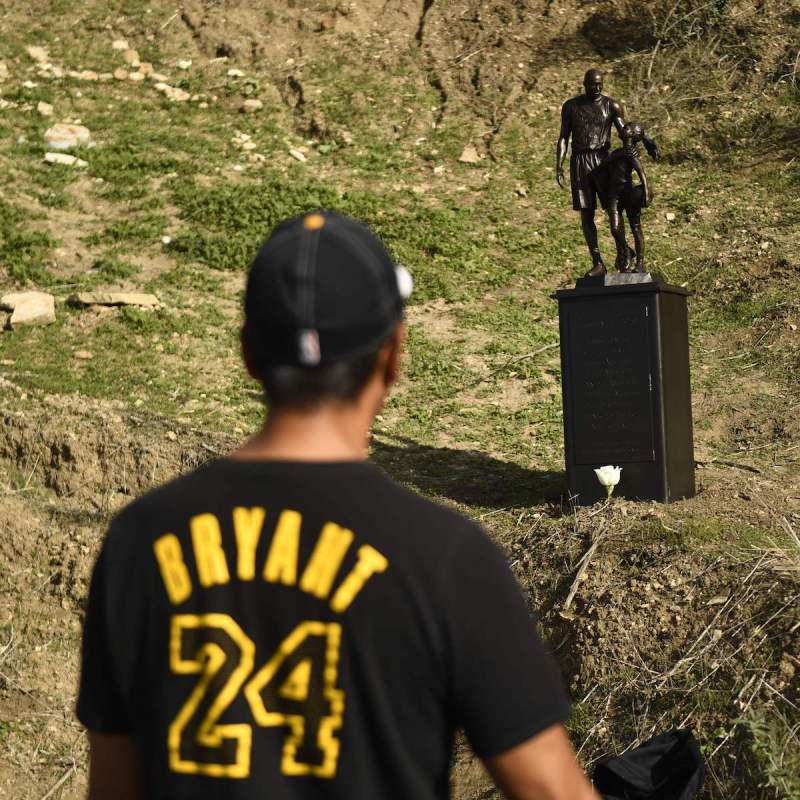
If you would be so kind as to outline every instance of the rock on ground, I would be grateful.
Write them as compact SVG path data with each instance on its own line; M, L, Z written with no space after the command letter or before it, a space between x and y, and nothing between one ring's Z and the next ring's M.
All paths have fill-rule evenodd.
M156 308L159 304L159 300L155 295L135 292L82 292L71 295L69 299L72 304L83 306L97 305L116 306L134 305L146 308Z
M5 62L0 61L0 82L4 81L9 77L9 73L8 68Z
M11 329L27 326L47 325L55 322L55 303L53 295L43 292L30 291L10 293L0 298L0 308L13 311L8 321L8 325Z
M41 116L48 117L52 117L54 109L52 105L41 100L37 105L37 111Z
M464 148L458 160L460 163L475 164L480 163L480 157L475 146L468 144Z
M26 50L31 59L40 64L49 62L49 55L47 50L45 47L37 46L28 46Z
M43 160L47 163L68 166L84 167L89 166L87 162L74 156L64 153L54 153L48 152L45 155Z
M59 123L48 129L45 133L45 141L48 147L60 151L72 149L81 146L85 146L89 144L91 138L91 134L88 128L80 125Z
M255 99L249 99L244 101L242 105L240 110L244 113L253 113L258 111L262 109L263 105L262 101Z
M187 102L190 98L190 94L184 90L174 87L168 86L164 91L165 96L169 99L176 102Z

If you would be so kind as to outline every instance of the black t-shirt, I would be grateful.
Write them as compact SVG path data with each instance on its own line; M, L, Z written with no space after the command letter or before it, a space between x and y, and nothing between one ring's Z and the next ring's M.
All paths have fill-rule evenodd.
M365 462L305 463L219 460L154 491L127 507L114 519L94 570L85 625L78 717L91 731L133 735L145 757L149 799L234 798L285 800L320 798L429 800L448 797L448 771L455 729L463 727L476 753L484 757L503 752L566 717L569 708L556 669L543 648L519 590L502 555L477 525L393 484L379 469Z

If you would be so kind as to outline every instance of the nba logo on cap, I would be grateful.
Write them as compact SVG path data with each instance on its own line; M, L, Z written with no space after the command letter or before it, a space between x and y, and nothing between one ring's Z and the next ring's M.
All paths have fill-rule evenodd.
M321 353L318 332L313 329L303 329L298 333L299 357L300 363L306 366L314 366L320 363L321 357Z

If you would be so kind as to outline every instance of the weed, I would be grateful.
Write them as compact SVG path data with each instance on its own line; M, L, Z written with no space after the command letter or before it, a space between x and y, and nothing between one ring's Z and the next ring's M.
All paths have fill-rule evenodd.
M25 228L22 223L26 218L26 214L0 199L0 265L4 266L10 278L18 283L33 283L44 286L51 281L52 277L43 262L57 243L53 237L46 233Z

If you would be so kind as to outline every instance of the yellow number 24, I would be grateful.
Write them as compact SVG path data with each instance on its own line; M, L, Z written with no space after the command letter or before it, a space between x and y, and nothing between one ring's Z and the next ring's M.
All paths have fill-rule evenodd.
M228 778L249 777L252 747L252 726L246 723L219 724L219 719L242 691L256 723L262 726L288 726L288 738L282 750L281 770L286 776L309 775L331 779L336 774L340 744L334 733L342 726L345 693L336 687L341 639L340 624L314 621L302 622L286 637L266 664L245 684L255 666L255 644L229 615L210 613L201 615L181 614L172 616L170 639L170 667L175 674L198 674L199 679L169 728L167 740L170 768L173 772Z

